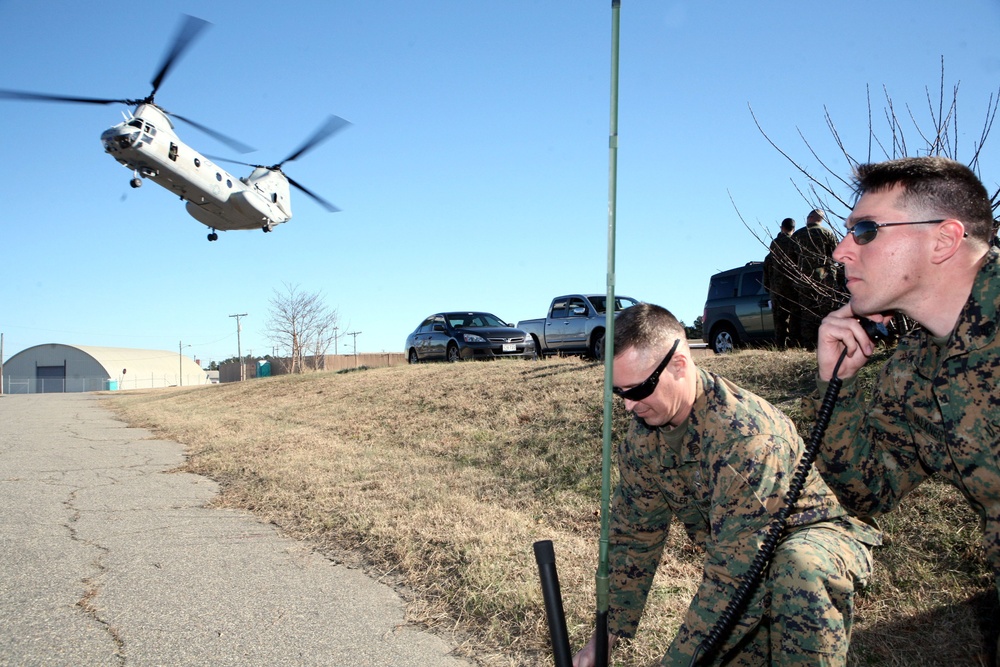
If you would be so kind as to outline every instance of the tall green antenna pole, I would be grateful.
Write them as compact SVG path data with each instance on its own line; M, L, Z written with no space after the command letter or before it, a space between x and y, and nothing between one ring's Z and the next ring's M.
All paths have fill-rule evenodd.
M617 178L618 120L618 88L620 0L612 0L611 106L610 113L608 223L607 296L605 307L605 334L604 357L605 369L604 388L601 526L599 548L599 561L596 579L597 614L596 625L596 667L606 667L608 659L609 557L609 533L611 458L613 403L612 387L614 346L615 304L615 246Z

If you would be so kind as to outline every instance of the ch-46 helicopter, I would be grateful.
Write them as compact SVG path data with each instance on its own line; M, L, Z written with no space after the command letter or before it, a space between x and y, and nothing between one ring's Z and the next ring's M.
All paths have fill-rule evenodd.
M130 112L126 112L124 121L104 131L100 137L105 151L134 173L129 185L139 188L146 177L185 200L187 213L211 229L207 240L217 241L217 231L261 229L266 232L291 219L290 184L331 212L340 210L281 171L283 165L296 159L350 123L332 114L305 143L281 161L272 165L249 164L221 158L215 160L247 165L254 168L248 176L236 178L209 159L181 141L175 131L170 117L182 120L240 152L247 153L254 149L178 114L169 112L154 103L154 96L172 67L208 22L192 16L186 16L159 70L152 80L152 92L143 99L111 99L55 95L0 89L0 98L92 104L123 104L136 107Z

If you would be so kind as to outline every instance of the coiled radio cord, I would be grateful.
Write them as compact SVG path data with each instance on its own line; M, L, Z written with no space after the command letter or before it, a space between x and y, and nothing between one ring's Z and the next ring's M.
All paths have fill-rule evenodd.
M696 648L689 667L695 667L702 656L708 657L729 633L770 560L786 526L788 515L800 496L828 426L843 381L837 377L839 369L847 354L845 348L836 364L809 439L805 446L803 454L786 493L784 504L772 519L762 545L748 569L740 586L703 642ZM871 322L862 322L866 329Z

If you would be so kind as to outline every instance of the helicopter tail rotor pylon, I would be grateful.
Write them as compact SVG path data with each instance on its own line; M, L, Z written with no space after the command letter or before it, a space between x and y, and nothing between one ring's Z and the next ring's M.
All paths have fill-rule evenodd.
M329 212L338 212L340 209L287 175L283 170L284 165L297 159L352 123L338 116L331 114L309 138L298 148L281 161L272 165L254 164L213 156L206 156L213 160L243 165L255 168L279 172L287 179L290 184L314 200Z

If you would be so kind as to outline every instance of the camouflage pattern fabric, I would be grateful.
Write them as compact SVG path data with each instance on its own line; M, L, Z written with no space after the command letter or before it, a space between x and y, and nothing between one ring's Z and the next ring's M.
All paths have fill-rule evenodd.
M800 305L798 341L808 349L814 349L821 321L828 313L837 308L840 304L824 292L837 287L838 274L837 265L831 257L839 242L831 230L817 222L795 232L792 239L799 245L799 267L802 278L796 302Z
M834 264L832 255L838 244L838 240L831 230L819 223L815 223L798 230L791 236L798 248L798 264L802 275L819 283L826 284L831 276L835 277Z
M635 417L618 449L620 480L615 492L610 519L610 585L609 630L618 636L634 636L665 542L671 520L675 515L693 541L706 547L703 579L677 635L664 658L663 665L688 665L697 646L702 642L737 589L765 537L771 517L779 510L804 447L791 421L774 406L718 376L699 369L698 394L689 420L677 429L651 428ZM770 665L770 655L801 658L800 664L844 665L850 630L854 588L864 584L872 565L865 545L881 544L878 531L849 516L815 470L807 478L801 498L789 516L787 528L762 585L756 588L743 614L711 664Z
M865 516L877 516L895 508L903 497L934 472L957 487L982 518L983 544L1000 592L1000 395L997 388L1000 377L1000 340L996 334L1000 302L1000 257L995 249L989 252L953 333L946 341L935 341L923 330L918 328L899 341L896 351L883 368L867 406L853 378L845 382L816 464L846 506ZM818 410L819 398L812 408Z

